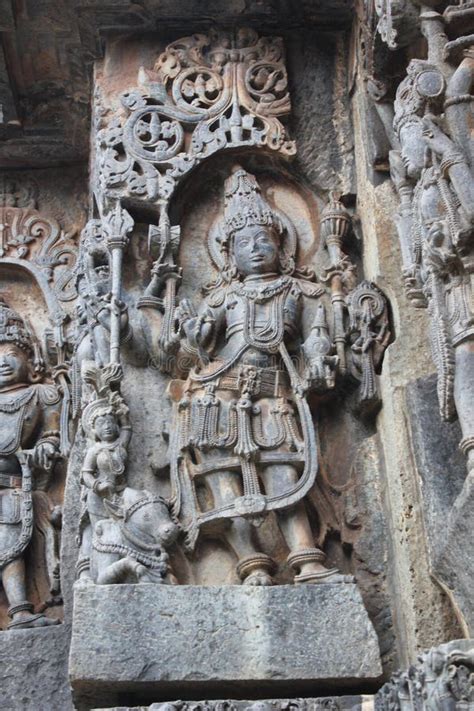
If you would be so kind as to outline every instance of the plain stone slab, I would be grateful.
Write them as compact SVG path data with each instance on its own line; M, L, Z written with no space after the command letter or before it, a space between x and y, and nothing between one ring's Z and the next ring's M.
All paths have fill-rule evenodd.
M4 631L0 632L0 708L4 711L51 711L55 709L63 711L73 711L72 698L68 679L67 666L69 643L69 630L65 624L47 628Z
M72 641L70 659L70 679L79 708L88 708L104 705L147 703L173 698L224 697L248 698L248 694L279 696L278 690L291 688L293 693L315 695L313 691L349 688L362 692L381 675L381 668L377 638L355 584L335 584L263 587L230 586L220 587L134 585L90 586L75 589ZM125 693L130 693L134 703L127 700Z

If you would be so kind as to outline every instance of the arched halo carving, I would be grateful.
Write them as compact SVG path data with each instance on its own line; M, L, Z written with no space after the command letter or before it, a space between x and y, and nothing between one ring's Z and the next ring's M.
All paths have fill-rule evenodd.
M260 37L253 29L243 28L233 32L211 29L208 34L196 34L171 43L157 59L152 70L140 69L139 86L122 94L121 99L124 115L114 115L108 123L100 125L97 135L97 187L104 195L114 199L131 196L156 203L169 199L181 177L209 156L224 149L249 146L267 148L289 158L296 152L294 142L289 140L280 118L288 114L291 109L282 39L273 37Z

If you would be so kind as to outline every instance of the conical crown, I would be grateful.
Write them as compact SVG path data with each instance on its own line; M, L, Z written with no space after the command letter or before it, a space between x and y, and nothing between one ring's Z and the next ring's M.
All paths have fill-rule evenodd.
M10 342L25 350L33 351L32 337L24 321L19 314L9 307L0 295L0 343Z
M266 200L262 197L260 188L255 177L242 169L238 169L225 181L225 221L227 234L230 235L246 226L253 225L266 225L279 227L279 220Z

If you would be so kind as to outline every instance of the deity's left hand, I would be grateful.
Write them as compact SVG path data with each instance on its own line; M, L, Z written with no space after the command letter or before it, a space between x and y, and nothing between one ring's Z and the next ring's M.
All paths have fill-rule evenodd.
M44 470L49 471L52 467L57 455L56 447L50 442L44 442L38 444L35 448L33 454L33 461L36 466Z
M427 144L438 156L443 157L456 149L456 145L447 135L438 124L434 116L430 115L426 115L422 120L423 126L422 134Z

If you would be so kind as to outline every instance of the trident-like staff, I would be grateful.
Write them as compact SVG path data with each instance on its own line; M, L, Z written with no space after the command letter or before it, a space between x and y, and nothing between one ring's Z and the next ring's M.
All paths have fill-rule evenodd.
M120 364L120 346L121 312L122 270L123 254L128 242L128 236L134 225L134 221L128 212L122 208L118 200L113 209L103 217L103 226L108 238L107 242L111 257L111 275L112 279L111 292L112 297L111 302L110 338L110 363Z
M346 332L344 322L344 314L346 307L344 284L347 272L354 271L354 267L342 250L342 243L350 228L351 222L351 217L342 204L332 192L329 202L322 212L320 222L321 238L326 246L330 257L330 265L326 272L326 280L330 285L334 319L334 339L339 360L339 369L341 373L346 373L346 356L345 352L346 340Z

